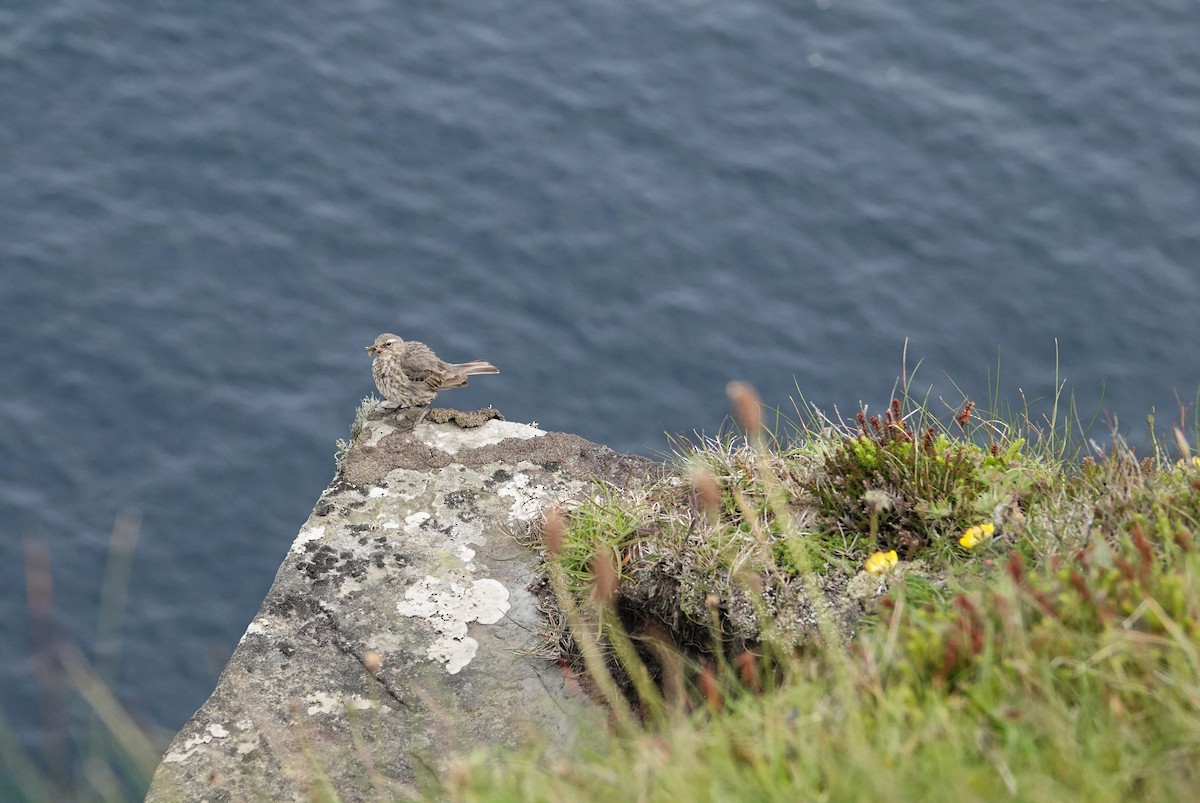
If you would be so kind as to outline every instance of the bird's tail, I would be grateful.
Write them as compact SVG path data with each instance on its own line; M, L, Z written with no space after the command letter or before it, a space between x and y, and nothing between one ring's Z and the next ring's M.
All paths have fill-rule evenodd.
M487 361L483 360L451 365L453 373L466 375L483 374L498 374L500 370Z
M483 360L449 365L439 384L439 389L445 389L464 386L468 384L467 376L481 374L498 374L500 370L490 363Z

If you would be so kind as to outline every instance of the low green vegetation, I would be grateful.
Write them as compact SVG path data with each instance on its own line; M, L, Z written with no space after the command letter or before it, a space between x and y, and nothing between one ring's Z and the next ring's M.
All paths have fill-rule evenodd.
M1142 457L1116 437L1102 450L1052 419L1042 427L989 420L967 403L940 423L922 406L897 399L878 418L865 413L841 423L809 410L791 433L766 434L757 397L748 386L733 385L730 392L743 434L682 444L662 476L635 488L611 489L572 509L552 511L535 538L546 553L546 604L557 614L547 640L611 711L612 731L566 756L552 737L518 752L476 754L445 774L439 794L462 801L659 800L1192 800L1200 784L1200 463L1178 428L1169 450L1158 442Z

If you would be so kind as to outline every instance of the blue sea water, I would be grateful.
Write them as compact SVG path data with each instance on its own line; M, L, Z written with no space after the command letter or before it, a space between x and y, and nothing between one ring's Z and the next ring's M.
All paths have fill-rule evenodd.
M333 468L333 448L371 384L364 346L385 329L424 340L450 360L489 359L503 370L441 400L458 407L497 405L507 416L648 455L668 449L663 434L720 427L727 380L752 380L770 405L801 393L826 410L886 405L904 354L934 398L1048 399L1063 380L1083 411L1136 436L1152 408L1164 423L1194 412L1200 365L1200 10L1194 0L1060 0L1054 3L846 0L599 0L577 3L346 0L342 3L8 2L0 9L0 712L35 752L42 742L25 593L24 543L48 543L58 621L65 637L91 647L112 524L123 511L142 515L124 622L118 692L139 718L174 731L202 703Z

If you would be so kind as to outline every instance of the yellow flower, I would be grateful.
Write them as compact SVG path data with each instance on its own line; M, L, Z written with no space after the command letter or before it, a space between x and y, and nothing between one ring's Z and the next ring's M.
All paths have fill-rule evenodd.
M866 571L873 575L879 575L888 571L898 563L898 556L895 550L886 552L878 551L869 556L863 565Z
M989 540L994 534L995 526L991 521L968 528L959 540L962 546L969 549L977 546Z

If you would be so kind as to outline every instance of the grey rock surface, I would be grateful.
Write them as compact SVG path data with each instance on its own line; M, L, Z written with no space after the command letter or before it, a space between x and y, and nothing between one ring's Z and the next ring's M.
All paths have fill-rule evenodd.
M417 796L423 778L476 747L519 745L529 734L551 732L563 746L571 745L581 722L602 725L593 703L569 689L557 665L523 654L535 646L542 616L528 588L537 557L509 534L538 516L544 506L592 493L595 479L621 484L652 469L648 460L617 454L575 436L493 419L471 430L451 424L424 424L402 433L388 417L368 419L292 545L261 608L237 646L211 697L174 738L153 780L147 801L313 800L333 792L343 801Z

